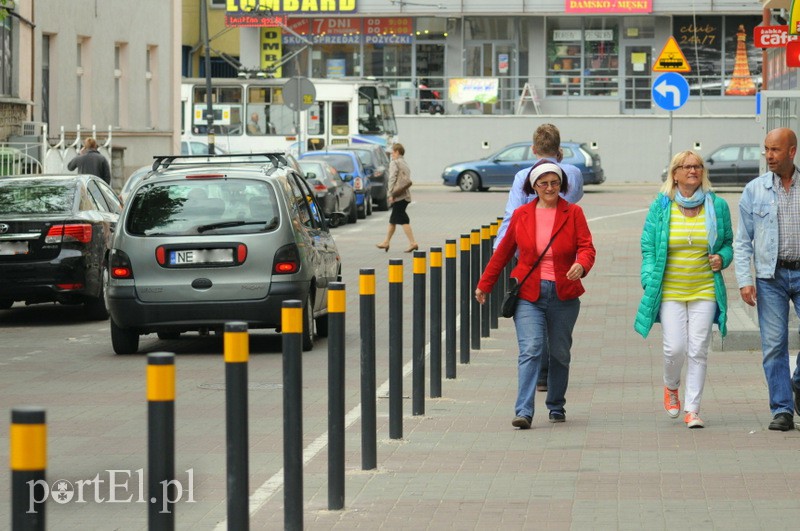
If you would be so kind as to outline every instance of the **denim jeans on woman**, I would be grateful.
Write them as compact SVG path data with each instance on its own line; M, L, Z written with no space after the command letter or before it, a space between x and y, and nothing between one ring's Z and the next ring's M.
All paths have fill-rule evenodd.
M788 326L789 300L793 303L796 312L800 317L800 271L777 268L774 279L756 278L757 307L763 354L763 366L769 391L770 409L772 414L785 413L792 415L794 411L792 381L795 387L800 388L800 365L796 368L793 377L790 373L788 342L789 330Z
M563 301L557 297L554 281L541 280L540 298L535 303L520 299L514 318L519 348L518 369L518 395L515 407L515 415L533 418L534 400L541 359L547 352L549 344L549 380L546 402L547 410L564 412L565 396L568 384L573 329L579 314L580 302L579 298Z

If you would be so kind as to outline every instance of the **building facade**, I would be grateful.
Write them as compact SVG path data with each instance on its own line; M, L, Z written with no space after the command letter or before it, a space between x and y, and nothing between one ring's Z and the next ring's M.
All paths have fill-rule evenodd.
M66 2L59 0L39 0L35 2L7 2L8 15L2 22L2 68L0 72L0 142L16 136L39 136L45 129L50 144L74 142L75 138L96 135L101 143L112 137L112 166L117 184L135 168L151 161L154 154L175 152L180 143L180 47L181 9L179 0L139 0L135 3L124 0L77 0Z
M693 96L688 106L710 113L739 113L753 108L752 98L762 82L762 52L752 45L753 28L762 22L763 11L757 0L645 0L605 2L574 0L445 0L429 1L379 0L280 1L276 0L208 0L215 20L225 19L239 34L239 53L230 48L226 53L235 57L243 70L283 77L300 76L313 77L370 76L388 81L400 98L420 99L421 87L437 93L448 114L514 114L522 103L537 102L541 114L602 113L638 114L659 112L652 104L653 67L668 37L674 37L692 70L685 73ZM730 91L733 78L749 77L747 90ZM475 90L475 78L489 84ZM481 99L481 91L492 93Z

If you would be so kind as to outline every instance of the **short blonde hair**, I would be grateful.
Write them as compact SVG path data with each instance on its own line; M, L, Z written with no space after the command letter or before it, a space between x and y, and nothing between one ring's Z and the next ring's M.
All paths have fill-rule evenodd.
M399 143L396 143L392 145L392 151L393 151L397 152L400 156L404 156L405 152L405 149L403 145Z
M685 150L674 155L670 163L666 179L660 190L672 200L674 200L677 186L674 177L675 172L682 166L688 157L695 157L703 167L700 187L705 192L713 191L713 187L708 177L708 172L703 159L699 154L691 150Z

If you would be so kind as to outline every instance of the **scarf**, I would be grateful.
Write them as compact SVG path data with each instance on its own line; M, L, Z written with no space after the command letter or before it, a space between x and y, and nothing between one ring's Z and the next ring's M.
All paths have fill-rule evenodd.
M717 237L717 232L716 217L713 202L713 195L705 193L702 188L698 188L692 196L688 198L683 197L678 189L676 189L675 200L679 205L685 208L694 208L704 204L705 208L705 225L707 234L709 253L713 255L713 250Z

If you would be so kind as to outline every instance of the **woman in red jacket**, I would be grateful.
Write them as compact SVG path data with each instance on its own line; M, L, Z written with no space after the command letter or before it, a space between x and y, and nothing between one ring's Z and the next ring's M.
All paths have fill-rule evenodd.
M506 235L488 263L475 292L476 299L482 304L508 261L519 251L518 263L510 275L518 282L526 277L544 250L542 259L521 286L514 319L519 348L518 369L518 393L512 425L521 429L530 429L534 411L534 399L541 359L549 350L550 362L546 402L550 422L565 422L565 395L568 383L572 332L580 310L579 296L585 292L580 279L588 274L595 261L595 250L585 216L581 208L559 197L559 192L566 192L568 185L561 167L549 161L543 160L533 166L525 186L525 193L538 195L536 199L514 211Z

